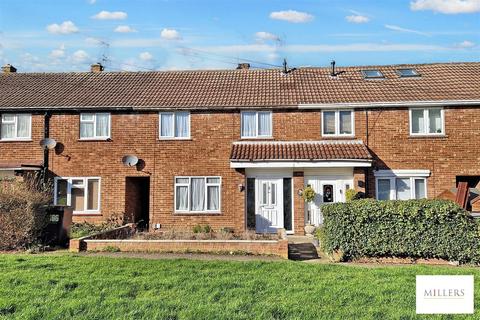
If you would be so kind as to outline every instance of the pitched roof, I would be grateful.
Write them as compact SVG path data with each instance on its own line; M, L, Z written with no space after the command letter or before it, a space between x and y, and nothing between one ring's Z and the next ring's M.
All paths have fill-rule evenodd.
M138 72L66 73L17 73L0 75L0 109L29 108L39 109L44 108L69 109L93 107L181 108L209 109L274 107L278 108L295 106L302 104L419 101L466 100L480 100L480 61L470 63L450 63L337 68L346 72L334 78L330 77L330 68L300 68L286 75L276 69L186 71ZM362 69L379 69L386 77L381 80L365 80L361 73ZM420 73L421 77L400 78L395 70L408 67L414 68Z
M232 146L230 157L231 161L304 161L327 160L369 160L373 158L361 140L348 140L342 141L324 140L322 141L304 141L296 142L292 141L252 142L235 142Z

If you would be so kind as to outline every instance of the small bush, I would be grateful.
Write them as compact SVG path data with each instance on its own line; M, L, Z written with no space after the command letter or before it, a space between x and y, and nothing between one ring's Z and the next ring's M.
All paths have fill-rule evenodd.
M73 223L70 230L70 238L73 239L79 238L114 229L119 227L123 225L122 215L118 214L113 214L104 222L100 224L96 224L85 222L77 223Z
M42 231L48 222L46 212L48 207L51 203L51 188L33 177L32 179L18 180L0 180L0 250L10 250L25 249L38 242L39 242Z
M212 228L208 224L206 225L195 225L193 228L193 233L210 233L212 232Z
M102 252L109 252L114 253L119 252L121 251L119 247L113 246L107 246L102 249Z
M478 223L464 210L452 201L443 200L378 201L370 199L364 199L345 203L336 203L322 206L322 212L324 216L324 226L321 234L322 246L328 254L342 252L344 260L362 257L389 257L436 258L465 263L480 263L480 236Z
M360 195L356 190L352 189L347 189L345 193L346 202L348 202L359 199L360 197Z

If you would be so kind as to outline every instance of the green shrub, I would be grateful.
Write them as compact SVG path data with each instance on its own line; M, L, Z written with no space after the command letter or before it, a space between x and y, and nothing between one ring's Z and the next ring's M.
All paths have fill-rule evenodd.
M326 252L330 254L341 252L345 260L361 257L386 257L437 258L464 263L480 263L480 234L478 224L468 213L452 201L443 200L378 201L370 199L364 199L345 203L336 203L322 206L322 212L324 216L324 227L322 233L322 245Z
M212 228L208 224L204 225L198 225L200 224L193 226L193 233L208 233L212 232Z
M356 190L352 189L347 189L345 193L346 202L349 202L353 200L356 200L360 198L359 194Z
M72 223L69 238L74 239L79 238L114 229L124 225L123 220L121 214L113 214L106 220L100 224L95 224L86 222L76 223Z

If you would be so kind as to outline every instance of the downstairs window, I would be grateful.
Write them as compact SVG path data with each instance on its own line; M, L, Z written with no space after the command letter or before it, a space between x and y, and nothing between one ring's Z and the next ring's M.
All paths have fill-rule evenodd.
M73 213L95 213L99 211L100 205L100 178L96 177L70 178L67 177L63 178L55 178L54 195L54 201L55 205L71 206L73 209Z
M428 170L381 170L376 172L375 171L376 181L376 196L377 200L400 200L419 199L426 198L427 192L427 182L426 178L430 175Z
M221 178L217 176L212 176L200 177L194 176L196 177L175 177L175 212L184 213L220 213L221 189Z

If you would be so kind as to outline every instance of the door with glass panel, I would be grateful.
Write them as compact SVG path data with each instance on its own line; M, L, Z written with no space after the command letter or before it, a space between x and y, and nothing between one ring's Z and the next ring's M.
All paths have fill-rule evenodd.
M271 233L278 231L276 230L284 227L283 210L283 179L256 179L256 222L256 232Z

